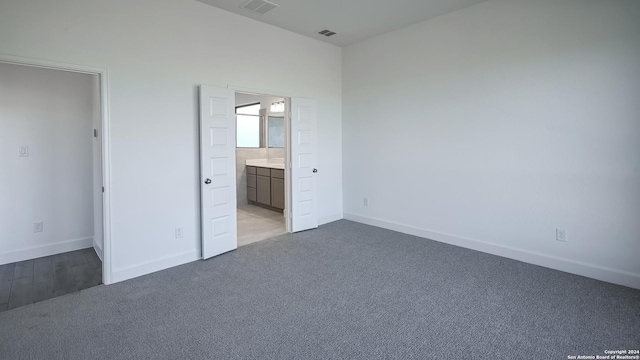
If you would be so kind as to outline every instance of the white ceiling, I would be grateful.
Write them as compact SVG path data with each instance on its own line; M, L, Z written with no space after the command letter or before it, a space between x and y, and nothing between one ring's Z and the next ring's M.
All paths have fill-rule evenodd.
M281 6L263 15L259 15L239 7L248 0L196 0L207 4L300 34L340 46L344 46L415 23L482 2L487 0L330 0L269 0ZM338 33L330 37L326 37L316 33L324 29L328 29Z

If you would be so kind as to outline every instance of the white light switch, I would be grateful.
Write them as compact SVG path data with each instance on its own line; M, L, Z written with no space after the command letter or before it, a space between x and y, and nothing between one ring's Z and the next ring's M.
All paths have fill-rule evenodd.
M28 146L20 146L19 149L19 157L28 157L29 153L28 148Z

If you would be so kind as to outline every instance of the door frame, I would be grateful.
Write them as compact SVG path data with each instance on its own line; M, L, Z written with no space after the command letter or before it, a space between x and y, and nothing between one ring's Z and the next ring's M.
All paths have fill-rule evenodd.
M233 90L235 94L238 92L253 95L279 97L284 98L285 104L284 122L285 122L285 177L285 207L286 213L282 213L285 217L286 233L292 233L292 224L291 217L292 213L291 208L292 203L291 170L291 101L292 95L278 90L271 90L250 88L228 84L226 88ZM237 173L236 175L236 183L237 181Z
M110 132L110 128L108 78L108 69L53 61L0 54L0 62L5 63L49 69L94 75L98 76L100 92L101 110L101 132L100 136L102 144L101 162L102 170L102 181L104 189L103 196L102 212L103 226L103 257L102 261L103 267L103 283L107 285L112 283L112 265L111 222L111 193L110 189L111 181L111 175Z

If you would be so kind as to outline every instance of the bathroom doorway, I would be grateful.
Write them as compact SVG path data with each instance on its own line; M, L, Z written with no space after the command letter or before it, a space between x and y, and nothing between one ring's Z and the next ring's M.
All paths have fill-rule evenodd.
M236 166L237 216L238 247L281 235L287 233L285 204L286 152L286 136L285 115L288 110L286 98L267 95L259 95L235 92L236 133Z
M317 136L316 129L317 115L317 104L315 99L296 97L284 97L268 100L246 98L238 101L238 110L251 117L244 120L255 130L249 139L237 140L236 93L260 97L265 93L252 92L230 86L226 88L200 85L200 155L201 193L202 256L204 260L238 248L238 196L242 205L246 196L246 204L273 211L270 215L281 213L285 226L277 225L278 232L295 232L309 230L318 227L316 178ZM249 230L251 234L262 234L261 236L244 239L241 246L275 236L274 232L260 231L241 224L241 231ZM240 148L258 150L258 154L250 159L238 157L238 143L245 146ZM273 145L278 143L278 129L284 121L284 144L280 147L269 148L268 141ZM284 182L284 206L280 197L280 179ZM271 140L269 140L269 120L271 116ZM248 175L255 175L256 184L252 186L253 176ZM244 131L242 123L240 131Z

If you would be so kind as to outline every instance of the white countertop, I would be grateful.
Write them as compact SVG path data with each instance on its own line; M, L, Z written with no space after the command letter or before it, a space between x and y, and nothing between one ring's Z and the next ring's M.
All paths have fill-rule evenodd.
M253 166L266 168L279 169L284 169L284 159L280 158L276 158L272 159L247 159L245 163L248 166Z

